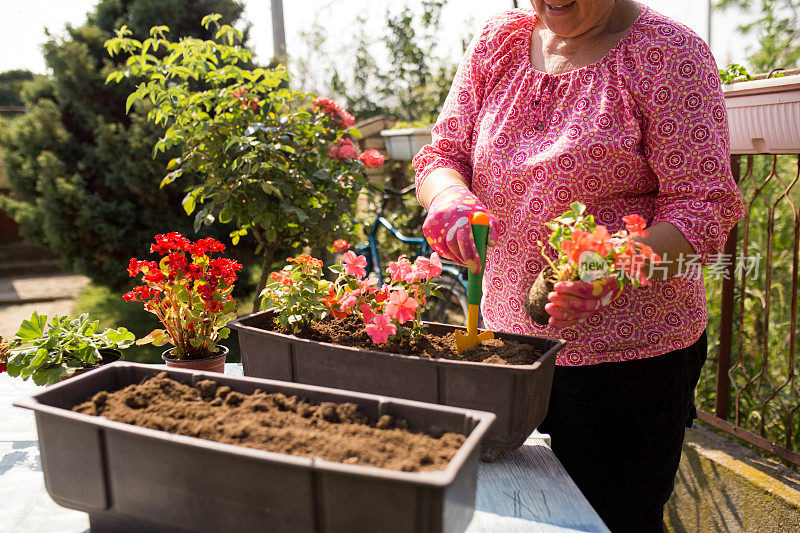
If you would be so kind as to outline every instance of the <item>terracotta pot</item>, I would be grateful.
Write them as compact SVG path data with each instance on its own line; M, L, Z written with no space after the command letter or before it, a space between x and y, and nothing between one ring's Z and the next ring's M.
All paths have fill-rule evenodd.
M244 373L250 376L391 396L413 400L493 412L497 417L484 442L483 461L495 460L502 452L519 447L541 422L547 411L556 355L565 345L561 340L496 332L496 338L528 344L542 355L531 365L505 365L422 357L361 349L305 339L267 330L273 311L264 311L231 321L228 326L238 332ZM443 324L424 322L430 334L444 335L466 328Z
M531 317L536 324L543 325L547 325L550 317L549 313L545 310L545 306L548 302L548 294L554 290L554 283L548 280L552 273L552 269L547 266L539 275L530 290L524 306L527 314Z
M162 357L168 368L189 369L213 372L224 373L224 367L229 348L219 345L217 347L217 354L209 358L189 360L169 358L169 354L175 349L172 348L163 352Z

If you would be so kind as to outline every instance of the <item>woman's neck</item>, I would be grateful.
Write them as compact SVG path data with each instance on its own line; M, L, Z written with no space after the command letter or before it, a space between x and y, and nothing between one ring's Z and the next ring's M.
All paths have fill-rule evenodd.
M551 74L557 74L581 68L602 58L615 46L635 22L643 7L631 0L618 0L608 14L589 29L580 35L572 37L563 37L552 32L538 17L531 39L531 63L535 68Z

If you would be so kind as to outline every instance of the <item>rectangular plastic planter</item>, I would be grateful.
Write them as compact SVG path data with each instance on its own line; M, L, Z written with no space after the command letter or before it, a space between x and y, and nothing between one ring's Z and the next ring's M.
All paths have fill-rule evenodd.
M299 532L379 531L384 532L461 532L467 527L473 514L480 441L495 417L490 414L370 395L260 379L227 377L217 374L183 370L166 370L170 377L191 384L210 378L245 394L257 389L302 397L313 402L354 402L373 420L386 413L406 419L411 429L426 431L436 427L468 436L465 442L444 470L410 473L281 454L173 434L73 412L69 409L102 390L117 390L164 370L150 366L119 362L76 377L14 404L35 411L45 483L50 496L60 505L89 513L92 531Z
M493 412L497 417L484 442L484 460L491 461L504 451L519 447L544 419L547 411L556 355L565 345L562 341L548 338L500 333L495 337L529 344L543 355L532 365L503 365L428 358L359 349L304 339L263 329L268 322L270 310L232 320L228 325L238 332L242 359L245 375L316 385L390 396L451 406ZM459 327L426 322L429 332L443 335Z
M431 142L431 127L419 128L395 129L383 130L380 133L384 140L387 153L389 159L403 161L411 161L423 147Z
M723 87L729 124L731 154L793 154L800 153L800 85L800 75L734 83Z

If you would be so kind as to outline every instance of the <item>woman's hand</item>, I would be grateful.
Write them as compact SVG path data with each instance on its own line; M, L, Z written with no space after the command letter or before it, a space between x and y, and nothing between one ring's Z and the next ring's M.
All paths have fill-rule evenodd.
M616 278L608 277L593 282L575 281L562 281L555 284L554 289L548 296L549 303L545 305L545 310L550 314L549 325L558 329L572 325L591 316L610 304L613 299L620 294L621 290L617 283Z
M466 265L475 274L480 273L480 259L473 238L469 218L472 213L478 211L486 213L490 221L489 245L493 245L496 240L497 220L474 194L466 187L462 185L450 185L438 192L430 202L427 216L423 224L423 232L433 249L440 255Z

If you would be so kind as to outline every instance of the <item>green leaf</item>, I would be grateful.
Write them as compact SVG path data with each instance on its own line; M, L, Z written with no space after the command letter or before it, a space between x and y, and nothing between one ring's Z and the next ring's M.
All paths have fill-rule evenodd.
M43 364L47 360L48 353L47 349L43 348L39 348L36 353L36 354L29 364L29 367L33 368L37 368Z
M185 196L182 202L182 205L187 215L191 215L195 209L196 205L194 194L190 192L190 193Z
M74 373L74 369L72 370L59 366L55 366L38 370L37 372L33 374L33 380L36 385L45 385L58 383L64 378Z
M20 339L22 343L29 343L44 335L44 331L47 321L47 315L39 315L35 310L30 319L24 320L15 335Z
M135 101L139 98L138 93L139 92L134 92L129 95L126 100L126 113L129 113L131 107Z

